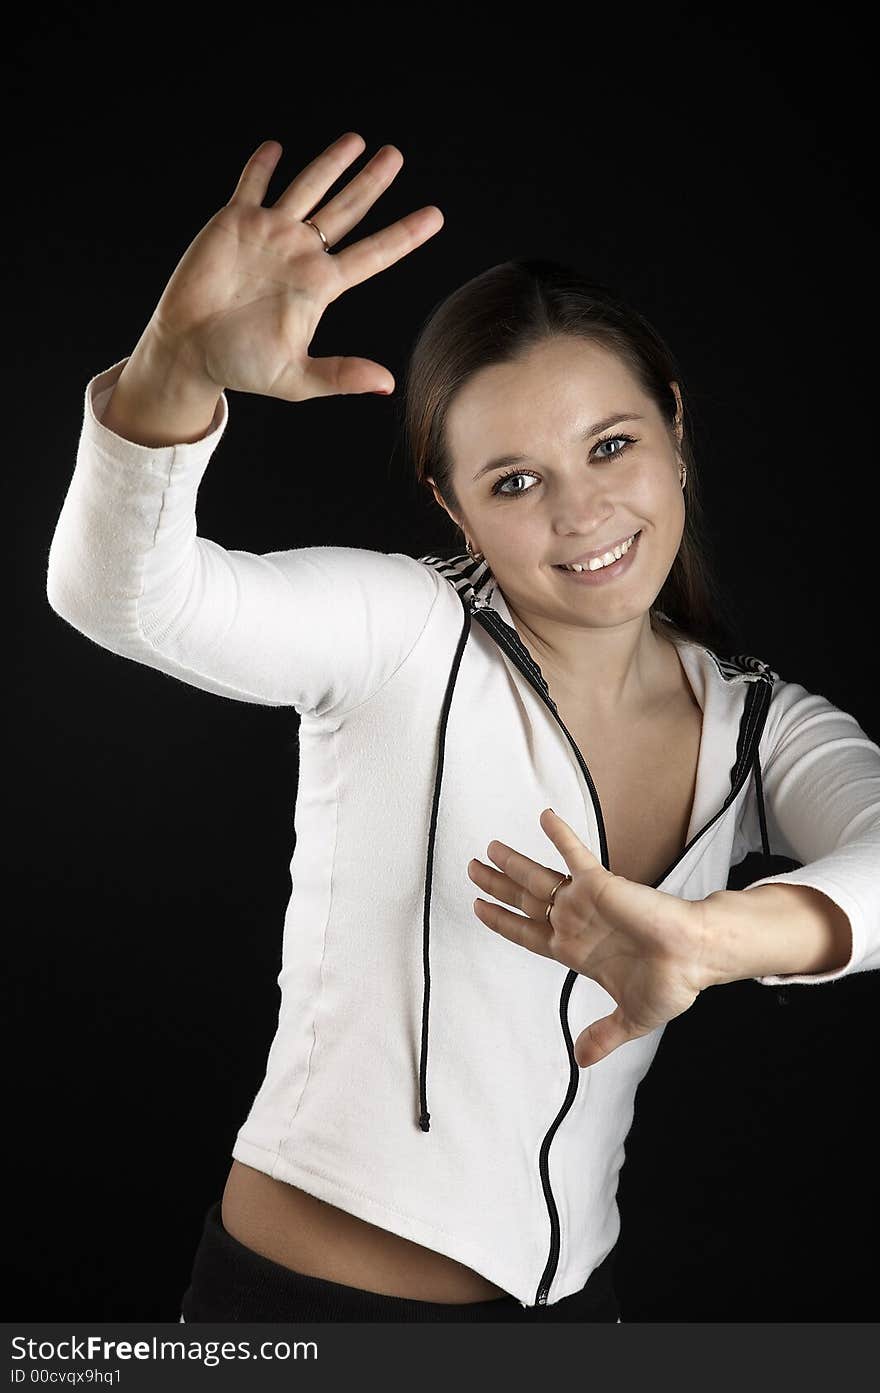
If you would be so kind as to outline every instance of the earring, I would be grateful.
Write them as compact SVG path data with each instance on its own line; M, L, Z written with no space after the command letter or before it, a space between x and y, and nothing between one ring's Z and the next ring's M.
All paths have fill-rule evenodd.
M687 473L686 467L682 466L680 470L680 477L681 487L684 488L686 483Z
M466 541L466 549L474 561L480 561L484 559L483 553L473 551L470 541Z

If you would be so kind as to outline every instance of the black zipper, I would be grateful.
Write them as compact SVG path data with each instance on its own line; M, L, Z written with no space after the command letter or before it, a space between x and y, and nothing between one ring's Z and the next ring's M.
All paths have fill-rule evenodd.
M545 1305L558 1265L560 1249L560 1223L549 1177L549 1150L556 1132L570 1109L576 1096L581 1071L576 1061L567 1016L568 1004L578 972L569 970L559 999L560 1020L570 1065L569 1084L560 1109L543 1139L539 1159L540 1173L551 1226L550 1251L536 1291L535 1305ZM598 825L601 863L610 870L606 831L597 791L583 756L560 716L543 675L517 634L486 602L477 600L473 605L472 614L495 639L545 702L571 744L590 790ZM740 723L735 762L731 771L731 790L722 807L692 838L679 855L653 883L652 888L657 888L734 801L748 777L764 726L772 694L772 679L762 675L760 681L749 682Z

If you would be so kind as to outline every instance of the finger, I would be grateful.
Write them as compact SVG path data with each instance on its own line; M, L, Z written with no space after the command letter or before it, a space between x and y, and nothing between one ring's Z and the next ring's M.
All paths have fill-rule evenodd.
M344 171L365 149L366 143L360 135L354 132L347 132L336 140L306 166L291 182L272 207L280 211L288 218L302 220L314 210L332 185Z
M386 269L414 250L441 229L445 220L442 211L435 205L427 205L372 235L357 241L334 256L333 260L343 279L343 289L362 282Z
M517 886L523 886L532 903L530 911L535 918L535 902L540 902L542 915L553 888L566 875L567 871L556 871L520 853L498 841L492 841L487 850L491 858ZM504 894L496 897L506 899Z
M311 395L345 395L362 394L378 391L394 392L394 380L382 366L374 361L362 357L336 355L309 359L308 379ZM298 368L295 363L291 368L291 387L299 381Z
M327 202L309 212L308 216L317 222L331 246L335 247L349 231L360 222L366 213L397 176L404 162L401 152L392 144L381 148L355 177Z
M485 901L477 899L474 903L474 912L482 923L509 941L547 958L554 958L548 947L548 937L546 924L540 924L529 918Z
M605 869L601 862L567 823L551 807L544 810L539 820L544 831L562 855L570 872L576 870L589 870L598 867Z
M598 1062L634 1036L627 1028L618 1010L611 1014L592 1023L576 1039L574 1049L576 1062L582 1067L587 1067Z
M257 206L261 205L265 197L271 177L283 149L278 142L269 140L263 142L247 161L229 203L236 204Z
M550 890L562 877L556 874L547 887L546 893L533 894L521 882L475 859L469 863L468 870L469 877L482 889L497 899L520 910L530 918L537 920L544 918ZM547 867L539 868L546 879L548 876Z

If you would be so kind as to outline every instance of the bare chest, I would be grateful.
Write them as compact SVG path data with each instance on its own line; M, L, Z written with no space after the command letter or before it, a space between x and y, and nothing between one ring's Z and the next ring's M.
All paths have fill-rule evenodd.
M561 701L558 710L582 753L596 787L607 837L611 872L650 886L683 851L693 808L702 731L702 712L692 693L688 691L654 720L645 720L640 728L600 725L575 710L567 714Z

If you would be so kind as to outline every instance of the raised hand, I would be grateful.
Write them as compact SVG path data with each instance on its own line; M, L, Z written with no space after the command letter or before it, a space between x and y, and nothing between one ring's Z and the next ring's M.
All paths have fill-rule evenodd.
M401 169L404 157L394 145L383 146L361 171L322 207L319 200L366 146L360 135L350 132L337 139L298 174L271 207L262 204L282 149L278 142L265 141L246 162L233 195L196 236L173 273L150 320L147 332L197 376L222 388L297 401L319 396L393 390L394 380L387 369L372 360L354 356L309 357L308 348L326 306L346 290L393 265L437 232L445 221L439 208L430 204L338 252L326 253L320 235L302 220L311 216L332 249L363 217Z

